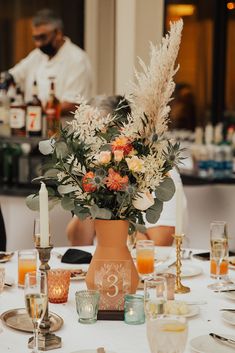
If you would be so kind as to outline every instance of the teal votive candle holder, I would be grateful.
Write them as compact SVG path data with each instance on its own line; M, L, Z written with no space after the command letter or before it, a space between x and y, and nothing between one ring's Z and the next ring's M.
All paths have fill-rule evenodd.
M143 324L145 321L144 302L144 298L142 295L134 294L127 294L126 296L125 294L124 311L124 320L126 324L134 325Z

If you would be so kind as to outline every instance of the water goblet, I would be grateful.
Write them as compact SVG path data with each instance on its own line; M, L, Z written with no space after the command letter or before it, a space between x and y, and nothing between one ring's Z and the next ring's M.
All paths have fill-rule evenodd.
M48 299L47 294L47 277L45 273L41 272L30 272L26 274L25 279L24 296L25 294L25 303L27 312L32 321L33 325L34 333L34 347L32 353L38 353L38 333L39 325L45 314L47 306Z
M227 226L226 222L222 221L213 221L210 226L210 246L211 244L210 253L210 269L211 277L217 280L215 283L208 285L208 288L215 290L219 290L225 285L229 283L228 278L228 243Z
M167 300L167 283L165 278L160 276L155 276L155 278L153 279L146 279L144 282L144 297L145 313L146 317L152 318L156 318L160 315L164 314L165 306L165 304Z
M147 336L150 349L152 353L183 353L185 348L187 339L188 331L188 327L186 319L182 317L176 316L167 316L163 315L155 318L149 317L147 319L147 326L146 324L147 332Z

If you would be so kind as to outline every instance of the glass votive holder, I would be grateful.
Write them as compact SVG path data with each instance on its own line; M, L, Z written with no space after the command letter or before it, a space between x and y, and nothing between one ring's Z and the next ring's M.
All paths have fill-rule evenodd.
M63 303L67 302L68 298L69 289L70 281L70 276L71 272L69 270L57 269L53 269L48 271L48 299L50 303Z
M124 319L125 323L132 325L144 324L145 320L144 301L144 296L136 294L127 294L126 296L125 294L124 311Z
M167 293L167 300L174 300L175 287L175 283L176 275L171 273L162 273L158 274L158 275L165 278L166 279Z
M99 291L95 290L84 290L80 291L77 291L75 294L76 305L78 316L79 314L79 321L80 323L89 324L95 323L97 320L98 309L99 305L100 295Z
M3 291L5 282L5 269L4 267L0 267L0 293Z

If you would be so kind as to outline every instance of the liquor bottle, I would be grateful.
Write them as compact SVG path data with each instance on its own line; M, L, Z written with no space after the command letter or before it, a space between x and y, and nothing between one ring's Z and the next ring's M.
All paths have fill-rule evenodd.
M9 116L10 100L7 94L7 90L6 88L4 75L5 74L1 73L0 78L0 135L4 136L8 136L10 135L9 120Z
M36 79L33 83L32 95L32 99L31 101L27 103L26 114L26 130L29 136L41 136L42 134L42 105L40 100L38 97L38 91Z
M26 108L24 103L23 94L20 88L18 86L16 89L16 97L14 101L12 103L10 107L10 124L11 132L12 136L25 136L26 134Z
M49 138L59 133L61 106L60 102L58 99L55 94L55 88L54 77L50 77L49 80L51 81L50 83L50 87L49 98L46 104L45 110L47 126L47 135Z

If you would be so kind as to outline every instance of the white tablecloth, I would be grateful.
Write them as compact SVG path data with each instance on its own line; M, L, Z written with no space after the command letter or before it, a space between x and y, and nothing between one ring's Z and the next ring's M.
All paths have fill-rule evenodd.
M128 325L121 321L97 321L97 323L89 325L79 324L75 303L75 291L85 288L85 281L72 281L70 287L69 298L67 304L49 304L49 310L56 313L62 317L64 321L64 325L56 334L62 338L62 348L53 351L56 353L70 353L85 349L94 349L101 346L116 353L150 353L148 346L146 335L146 325ZM194 260L185 260L185 265L189 264L199 266L203 269L203 273L197 276L189 278L183 280L183 283L191 288L191 292L183 295L176 295L176 299L187 301L201 301L206 303L199 305L200 309L200 313L196 316L189 319L189 331L188 342L185 353L191 352L189 342L194 337L207 334L213 332L235 335L235 326L224 323L221 316L220 308L231 307L235 308L235 301L228 300L223 293L215 293L208 289L207 285L212 282L209 276L209 262ZM28 338L32 335L15 331L3 325L3 330L0 334L0 353L22 353L31 352L27 347ZM24 291L15 284L12 288L4 288L4 292L0 296L0 313L15 308L24 308ZM12 277L17 281L17 254L15 254L11 261L5 264L6 274ZM62 264L55 254L51 256L50 265L52 268L65 267L75 267L79 265L68 265ZM235 271L230 270L230 277L235 281ZM58 248L52 250L63 253L65 249ZM91 247L83 248L88 251L94 250ZM224 352L226 353L226 346Z

